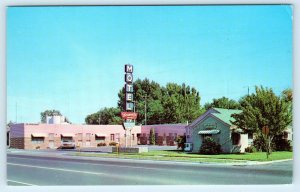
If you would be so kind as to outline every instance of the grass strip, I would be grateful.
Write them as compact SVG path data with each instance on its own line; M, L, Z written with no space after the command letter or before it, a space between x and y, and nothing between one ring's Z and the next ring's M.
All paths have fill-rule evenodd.
M269 159L266 158L266 154L263 152L252 153L236 154L228 154L212 155L190 154L179 151L152 151L138 154L132 153L110 153L106 154L100 153L96 153L80 152L73 154L76 156L104 157L113 158L125 158L138 159L155 160L178 161L201 162L218 162L227 163L249 161L272 161L277 160L292 159L293 155L292 152L274 152L270 155Z

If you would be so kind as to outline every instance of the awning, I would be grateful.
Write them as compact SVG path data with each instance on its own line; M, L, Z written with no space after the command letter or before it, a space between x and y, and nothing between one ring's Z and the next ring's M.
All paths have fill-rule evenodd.
M216 134L220 133L220 130L214 129L212 130L201 130L197 133L200 134Z
M94 134L98 137L107 137L107 135L105 134L99 133Z
M244 131L242 129L238 128L237 129L233 129L232 132L237 133L243 133Z
M61 133L62 137L74 137L74 134L70 133L62 133L62 135Z
M46 134L40 133L32 133L32 135L31 133L32 137L46 137Z

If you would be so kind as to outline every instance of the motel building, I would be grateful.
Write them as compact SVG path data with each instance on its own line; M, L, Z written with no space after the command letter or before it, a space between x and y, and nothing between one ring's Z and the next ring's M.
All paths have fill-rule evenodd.
M253 144L253 135L243 134L242 130L232 124L234 120L231 116L232 114L241 113L241 110L237 110L217 108L211 108L189 125L183 124L142 125L133 127L131 133L127 130L127 138L125 136L125 131L122 125L102 125L70 124L65 122L64 117L58 116L47 117L47 122L42 124L36 124L24 123L14 124L10 126L8 147L22 149L54 149L59 148L64 140L72 140L75 144L76 148L82 148L97 147L105 145L107 146L112 142L119 143L121 147L125 145L125 138L127 139L127 144L132 143L132 146L143 145L150 145L150 130L154 129L156 145L176 146L175 138L178 136L186 136L187 143L190 147L186 150L197 154L205 137L211 137L221 145L222 153L241 153L245 152L245 148ZM292 140L292 127L289 126L283 135L283 139Z
M211 108L189 125L186 127L187 143L191 144L190 150L195 153L199 152L199 150L205 137L211 137L215 141L221 145L222 153L244 153L246 148L252 145L254 136L251 134L246 134L239 128L231 123L231 122L235 120L231 115L234 114L238 114L242 112L241 110L226 109L220 108ZM282 139L288 140L292 141L292 127L288 126L286 130L283 133Z
M236 153L245 152L245 148L250 145L248 138L248 134L243 134L242 130L238 128L231 123L235 119L230 115L237 114L242 112L241 110L237 110L217 108L211 108L193 122L187 127L187 142L192 144L192 152L198 152L201 146L203 141L205 137L210 137L220 144L223 153Z
M82 148L97 147L105 145L107 146L113 142L118 143L122 146L125 146L125 131L122 125L97 125L75 124L70 124L65 122L63 116L52 116L46 118L48 122L36 124L25 123L13 124L10 128L10 132L9 136L10 140L10 148L27 149L56 149L62 146L62 141L71 141L75 143L76 148ZM177 145L174 141L177 135L184 135L186 124L176 124L174 125L158 125L134 126L131 132L131 138L129 135L130 131L127 131L127 143L129 146L130 142L133 146L140 145L146 145L150 143L150 129L154 128L157 141L157 145Z

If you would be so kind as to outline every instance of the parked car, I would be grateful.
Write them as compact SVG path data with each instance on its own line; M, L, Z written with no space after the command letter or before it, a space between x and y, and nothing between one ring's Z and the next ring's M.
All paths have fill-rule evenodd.
M72 140L62 140L62 144L60 148L63 149L67 149L65 148L70 149L75 149L75 142Z

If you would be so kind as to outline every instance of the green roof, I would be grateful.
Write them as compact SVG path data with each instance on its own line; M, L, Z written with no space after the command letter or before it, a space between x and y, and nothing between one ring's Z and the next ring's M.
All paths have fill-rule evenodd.
M210 113L219 119L230 125L231 125L233 124L229 121L233 121L236 120L232 117L230 116L233 114L238 114L242 112L242 110L230 109L216 108L212 108L218 112L219 113Z

